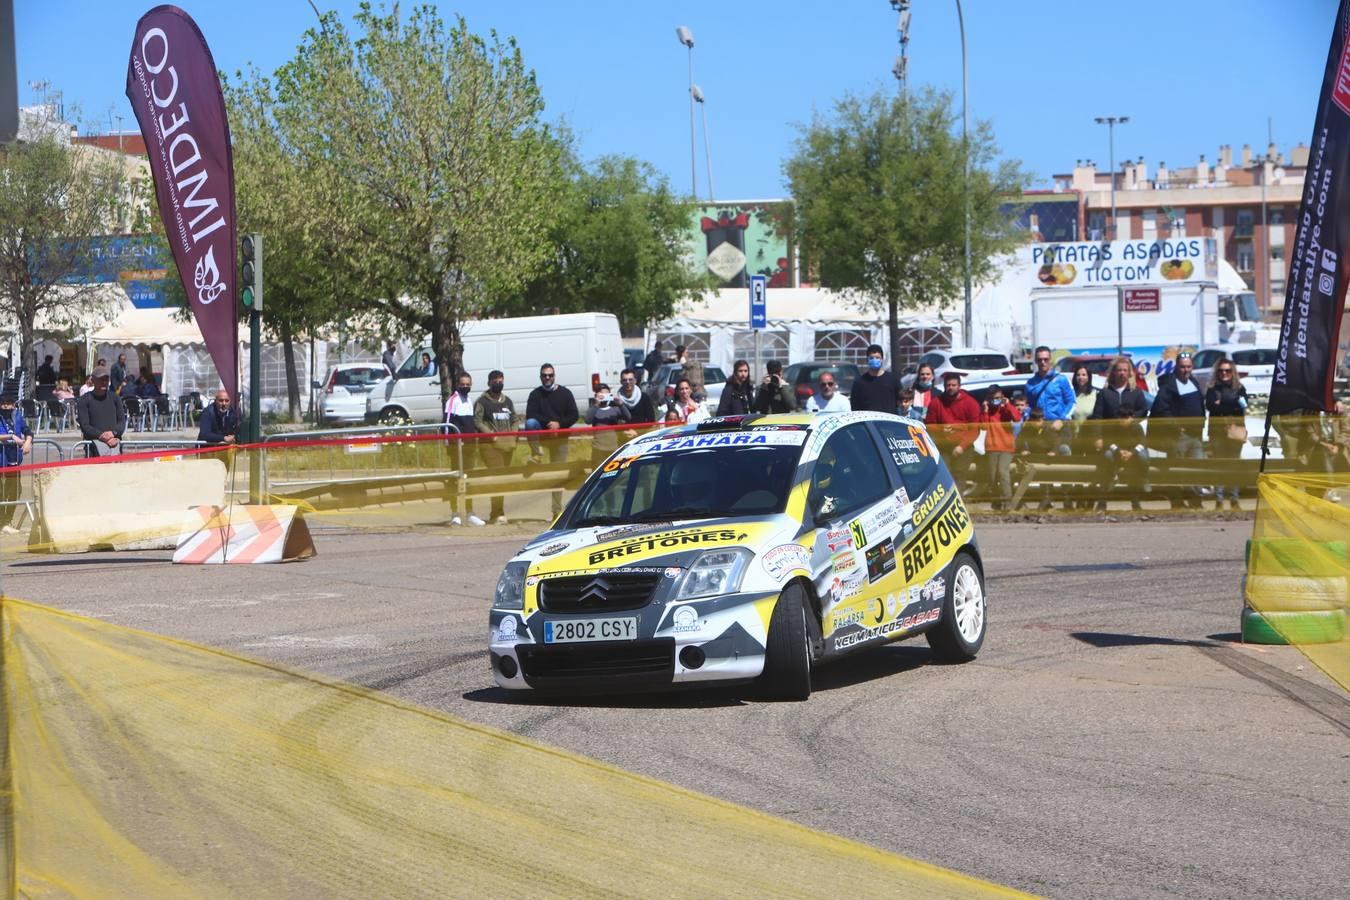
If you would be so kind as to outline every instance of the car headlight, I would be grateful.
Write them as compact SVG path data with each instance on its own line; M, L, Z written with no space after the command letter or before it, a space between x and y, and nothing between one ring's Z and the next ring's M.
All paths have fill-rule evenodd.
M500 609L523 609L523 596L524 584L529 565L527 561L509 562L499 577L495 590L493 607Z
M711 550L703 552L684 574L672 599L677 601L712 595L733 593L737 592L752 553L744 547L724 550Z

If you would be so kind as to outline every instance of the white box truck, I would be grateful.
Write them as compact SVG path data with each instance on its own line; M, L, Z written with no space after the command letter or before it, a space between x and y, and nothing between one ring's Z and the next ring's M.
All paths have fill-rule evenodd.
M612 314L580 313L574 314L481 320L468 323L462 328L463 366L473 377L473 399L486 389L488 373L495 369L504 372L505 392L512 400L522 427L529 393L539 385L539 367L546 362L554 365L557 383L572 390L580 412L584 412L597 384L603 382L617 390L624 357L618 319ZM367 400L366 421L387 424L444 422L439 375L426 376L421 355L435 356L430 344L423 341L400 365L397 375L374 386Z
M1114 354L1120 349L1129 354L1142 375L1155 387L1157 377L1171 371L1178 348L1198 349L1221 339L1217 255L1212 239L1180 238L1171 240L1098 242L1030 245L1037 286L1030 288L1032 344L1049 346L1056 356Z

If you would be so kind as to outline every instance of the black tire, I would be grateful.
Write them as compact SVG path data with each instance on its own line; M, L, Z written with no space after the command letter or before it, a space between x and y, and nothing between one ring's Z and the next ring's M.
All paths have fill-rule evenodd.
M981 648L987 629L987 606L983 577L979 566L969 553L963 552L957 554L951 566L940 619L936 626L924 634L935 655L944 662L964 662L974 659ZM956 610L956 594L961 581L965 590L962 614L966 617L966 629L964 634ZM978 599L973 601L969 592L973 582L978 588Z
M399 408L395 407L390 407L383 410L380 414L378 421L380 425L389 427L411 425L412 421L406 412Z
M800 701L808 699L811 693L812 652L806 616L810 614L805 590L800 583L794 582L784 589L776 604L769 623L764 671L760 679L761 692L767 700Z

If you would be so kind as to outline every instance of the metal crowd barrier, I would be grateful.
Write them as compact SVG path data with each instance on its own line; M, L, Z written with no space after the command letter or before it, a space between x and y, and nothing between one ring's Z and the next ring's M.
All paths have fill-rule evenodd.
M206 442L196 440L172 439L163 440L122 440L119 445L123 448L124 453L150 452L199 448L208 446ZM91 458L90 450L94 442L90 440L84 440L71 445L69 452L69 458L73 459L84 458Z
M0 502L0 507L22 507L30 522L36 520L35 506L36 498L34 485L35 469L25 469L20 471L18 476L20 482L19 495L16 500ZM44 465L65 460L65 454L60 445L54 440L34 437L30 454L23 459L26 465ZM17 521L22 524L24 518L20 517Z
M264 437L263 448L278 448L286 444L313 441L324 443L311 449L326 451L327 468L308 466L301 472L278 472L269 462L269 454L263 453L262 477L266 493L300 489L311 489L338 482L351 483L362 482L379 483L419 476L434 479L456 479L462 487L467 481L462 440L455 440L456 464L455 470L423 469L424 451L440 443L423 440L403 442L373 442L370 438L460 434L460 429L451 423L430 425L380 426L278 433ZM388 445L412 448L413 459L409 465L397 467L397 471L386 471L379 475L362 474L361 467L352 463L352 455L367 452L379 453Z

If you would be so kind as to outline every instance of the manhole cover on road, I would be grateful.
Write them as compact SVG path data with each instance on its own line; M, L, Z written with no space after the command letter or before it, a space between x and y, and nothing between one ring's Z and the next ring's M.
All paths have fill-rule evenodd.
M1121 562L1117 563L1106 563L1071 565L1054 565L1046 567L1056 572L1063 573L1112 571L1123 570L1136 570L1142 568L1134 563Z

